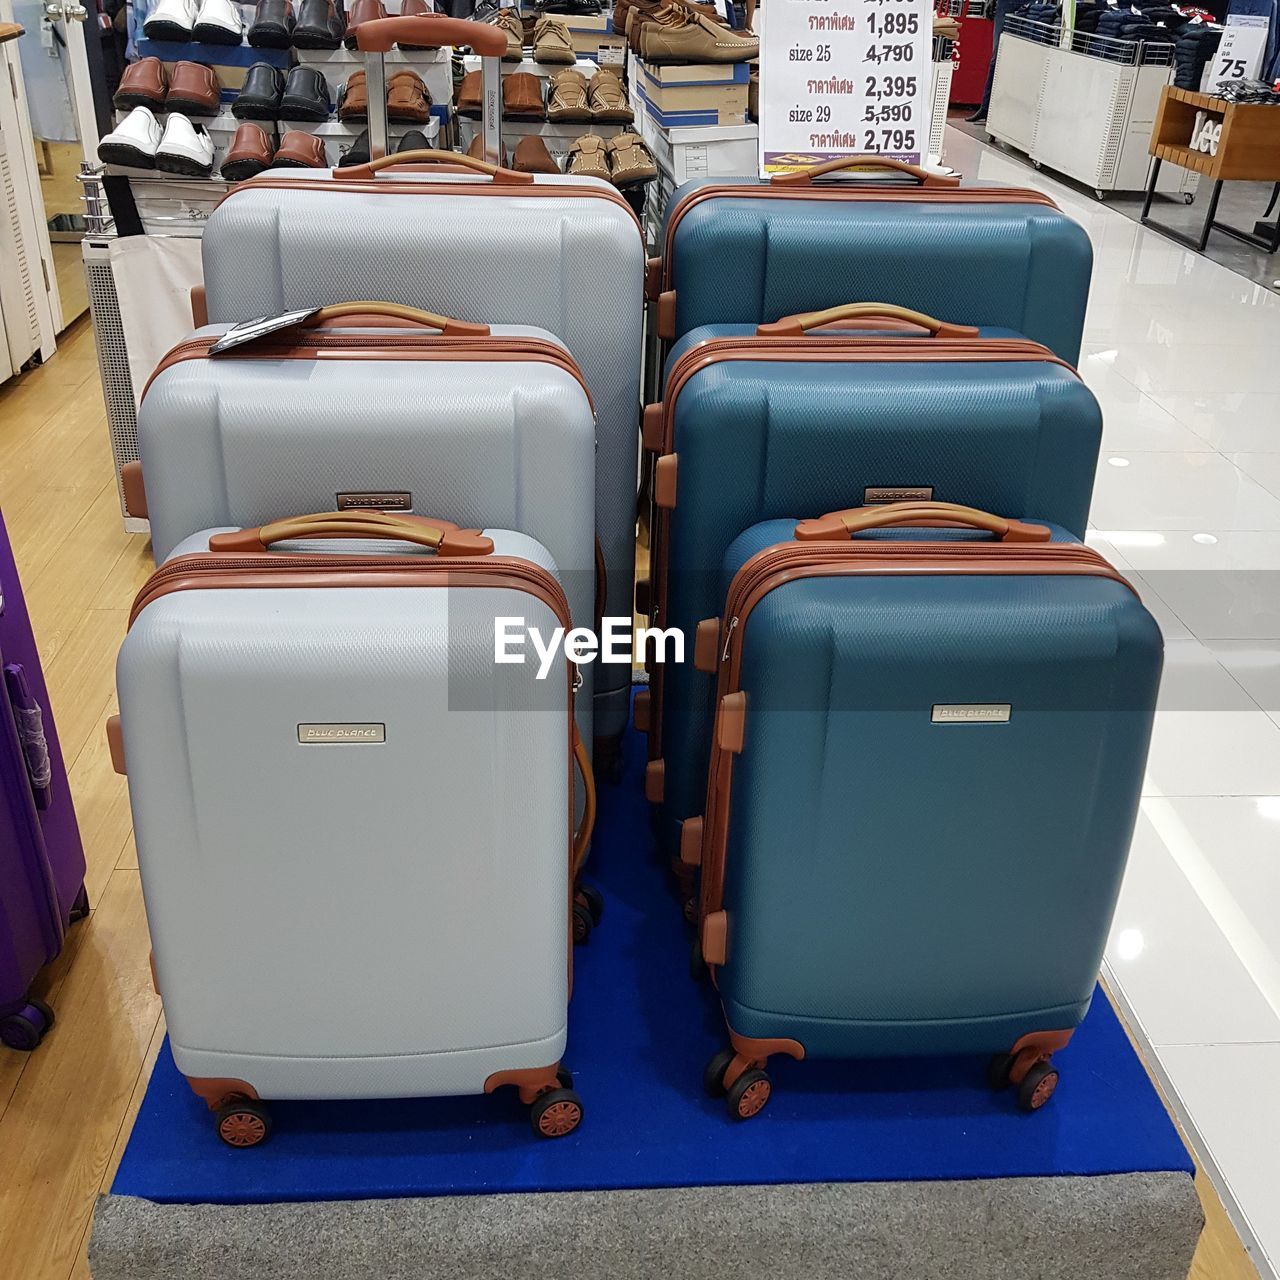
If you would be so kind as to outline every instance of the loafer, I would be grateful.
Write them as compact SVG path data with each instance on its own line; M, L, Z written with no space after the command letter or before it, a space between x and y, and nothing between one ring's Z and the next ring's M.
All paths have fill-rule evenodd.
M427 137L420 129L409 129L395 146L395 154L401 154L416 151L435 149Z
M593 114L589 101L589 82L586 75L572 67L552 74L549 79L547 113L548 120L556 122L590 122Z
M238 182L249 178L271 166L275 148L269 134L257 124L245 123L238 127L221 165L221 176L229 181Z
M358 121L368 119L368 99L364 71L360 70L352 73L344 84L340 93L337 110L338 118L343 121Z
M626 90L616 71L611 68L600 66L587 84L587 94L592 120L599 121L630 123L634 121L634 113L629 103Z
M524 28L517 8L501 8L491 21L491 25L497 26L506 32L508 40L508 47L502 61L519 63L524 59Z
M656 65L672 64L722 64L743 62L759 57L759 40L754 34L728 29L699 12L680 9L671 11L671 20L666 20L660 15L641 26L639 35L640 53L645 60Z
M148 39L164 41L190 42L198 11L195 0L160 0L142 25L144 33Z
M599 0L544 0L537 7L537 12L564 15L591 16L598 16L603 12Z
M117 128L102 138L98 147L98 156L104 163L150 169L156 168L156 154L163 132L159 123L149 107L141 105L134 107Z
M189 116L214 116L219 112L221 89L220 83L212 68L204 64L180 60L171 70L165 109L183 113Z
M323 49L332 50L340 47L345 33L345 15L335 7L333 0L301 0L296 19L293 35L293 46L300 49Z
M618 135L606 143L606 149L610 172L610 180L621 189L639 186L654 180L658 176L653 156L638 134L627 132Z
M316 122L326 122L332 114L326 79L319 70L310 66L296 66L288 73L280 103L280 115L282 119Z
M387 115L389 121L400 123L425 123L430 119L432 100L423 80L413 70L402 70L391 76L387 85Z
M467 148L466 154L473 159L485 160L484 149L484 141L482 133L477 133ZM506 168L509 160L505 145L500 143L500 153L498 163L500 167Z
M549 174L560 174L560 168L548 150L544 141L539 135L527 135L519 141L514 152L513 169L522 172Z
M126 67L112 101L118 109L128 110L141 105L159 109L164 104L168 89L165 64L155 57L146 57Z
M351 167L368 163L371 158L369 133L367 129L360 132L349 148L339 158L337 167Z
M430 0L402 0L400 11L400 16L429 16L434 14L436 10ZM437 45L419 45L397 42L397 47L403 51L433 51L442 47Z
M230 46L240 46L244 41L244 22L239 6L231 0L201 0L196 20L192 28L192 38L201 43Z
M548 15L538 19L534 28L533 57L538 63L574 65L577 58L568 26L562 18Z
M291 0L258 0L254 20L248 30L248 44L257 48L287 49L291 47L294 27L294 18Z
M202 125L194 124L184 115L171 113L167 118L161 140L156 151L156 167L162 171L190 177L209 177L212 173L214 161L214 150L211 138Z
M459 114L470 119L481 119L483 110L483 84L482 71L476 70L466 74L459 85L456 101L456 108Z
M328 161L323 141L314 135L298 130L294 130L284 133L274 158L272 167L329 168Z
M381 0L355 0L347 15L346 32L344 43L348 49L356 49L355 29L362 22L386 18L388 13Z
M586 134L571 145L568 156L567 171L570 175L599 178L607 182L611 180L611 173L604 139L595 134Z
M503 107L502 113L504 118L515 120L541 121L546 119L546 112L542 94L542 79L535 74L523 72L512 72L504 78L502 87Z
M284 74L269 63L261 62L251 65L246 74L243 85L231 108L233 115L239 119L275 119L280 113L280 105L285 83Z

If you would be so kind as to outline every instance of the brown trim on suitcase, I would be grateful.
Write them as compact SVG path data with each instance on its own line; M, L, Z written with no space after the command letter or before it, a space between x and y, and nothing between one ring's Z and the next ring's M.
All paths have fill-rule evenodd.
M107 718L105 729L111 763L115 773L122 776L126 776L127 772L123 741L121 722L119 714L113 714Z
M148 517L144 477L140 460L132 460L122 465L120 472L120 486L126 509L129 515L144 518Z
M516 1086L521 1102L527 1105L531 1104L542 1094L561 1087L559 1077L560 1061L549 1066L540 1068L506 1069L492 1074L486 1078L483 1088L486 1095L506 1086Z
M184 1077L194 1093L203 1100L211 1111L215 1111L224 1105L236 1102L259 1100L260 1096L255 1088L246 1081L233 1078Z
M1047 1062L1055 1051L1065 1048L1074 1034L1074 1028L1059 1030L1033 1032L1021 1037L1009 1051L1013 1061L1008 1073L1010 1083L1016 1086L1021 1084L1032 1067L1040 1062Z

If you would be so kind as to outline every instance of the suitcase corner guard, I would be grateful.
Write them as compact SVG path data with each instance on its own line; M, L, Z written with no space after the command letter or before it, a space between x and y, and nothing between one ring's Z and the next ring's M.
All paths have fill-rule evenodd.
M740 754L744 748L747 699L744 691L727 694L721 699L720 710L716 727L716 741L721 750L734 754Z
M699 867L702 860L704 821L702 816L686 818L681 827L680 842L680 861L686 867Z
M653 473L653 499L657 508L667 510L674 509L676 505L678 462L678 455L674 453L659 457L655 463Z
M654 804L661 804L664 798L665 766L663 759L658 759L649 762L646 767L645 776L645 796L647 801Z
M660 401L644 406L642 413L642 442L645 449L654 454L661 454L665 408L665 402Z
M111 761L114 772L120 775L127 774L121 723L119 714L113 714L106 720L106 736Z
M727 912L720 910L708 914L703 920L701 941L703 958L706 964L716 966L725 965L727 953Z
M658 338L669 342L676 337L676 295L674 291L666 291L659 294L656 301L656 331Z
M651 705L650 692L647 688L641 690L636 693L634 704L634 724L637 731L646 734L650 731L651 717Z
M699 622L695 628L694 661L695 670L712 675L716 672L719 661L719 647L720 623L718 618L708 618Z
M141 462L136 460L124 463L120 470L120 487L126 510L131 517L148 518L144 478Z

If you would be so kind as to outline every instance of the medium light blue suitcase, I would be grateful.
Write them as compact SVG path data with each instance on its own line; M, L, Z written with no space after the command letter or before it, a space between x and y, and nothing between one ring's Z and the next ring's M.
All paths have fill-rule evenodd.
M1011 516L1031 511L1081 537L1085 531L1101 434L1101 415L1096 401L1072 368L1040 346L1002 331L965 329L882 304L866 303L776 323L758 334L754 325L708 327L686 335L672 350L663 402L646 410L645 443L655 456L649 609L656 625L681 629L689 650L704 619L713 631L724 598L719 569L727 546L749 525L800 511L825 511L856 503L921 498L958 502ZM649 731L648 796L661 806L659 829L663 850L676 856L682 819L701 810L713 706L713 682L689 663L651 666L651 690L636 703L638 724ZM832 323L859 326L855 331L821 327Z
M718 703L705 818L686 825L701 830L701 953L716 979L733 1048L708 1065L708 1088L728 1095L731 1113L746 1118L768 1101L767 1057L838 1058L938 1054L991 1054L992 1087L1016 1086L1023 1109L1043 1106L1058 1083L1050 1055L1065 1045L1089 1006L1135 823L1162 662L1161 632L1131 587L1100 555L1055 530L944 504L903 504L838 512L818 520L771 522L744 533L727 556ZM921 522L953 522L966 530L918 529L889 538L865 531Z
M1013 329L1073 363L1078 360L1093 254L1086 232L1038 191L967 183L884 158L862 156L835 161L768 180L719 178L686 183L675 192L666 216L660 270L650 271L650 296L657 300L657 335L671 340L703 325L764 322L857 299L882 299L959 322ZM886 182L884 169L897 170Z

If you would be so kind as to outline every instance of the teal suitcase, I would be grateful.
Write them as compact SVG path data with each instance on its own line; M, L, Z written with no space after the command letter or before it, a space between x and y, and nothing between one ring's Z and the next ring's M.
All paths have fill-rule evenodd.
M1014 516L1030 511L1080 537L1085 532L1102 428L1098 403L1071 367L1042 346L1001 330L952 326L897 307L867 302L765 325L713 326L686 334L671 351L662 403L646 409L644 441L653 459L655 509L651 523L651 589L642 609L658 627L679 629L690 654L700 623L717 618L723 599L720 569L726 549L743 530L764 520L905 496L950 501ZM649 734L648 796L656 805L661 848L674 859L684 818L701 810L714 704L714 682L688 662L650 665L651 688L637 700L637 721Z
M685 825L699 832L701 956L714 975L733 1047L708 1066L708 1088L727 1093L732 1115L752 1116L770 1097L766 1059L989 1054L992 1086L1014 1085L1024 1110L1043 1106L1058 1083L1050 1055L1065 1045L1090 1004L1134 826L1162 663L1161 632L1128 583L1099 554L1056 531L943 503L856 509L801 523L774 521L745 533L728 556L717 711L705 815ZM922 522L958 523L960 529L897 529ZM867 533L889 526L899 537Z
M967 183L885 158L862 155L763 180L722 178L685 183L674 193L665 218L661 259L649 272L649 295L657 304L657 334L668 341L704 325L764 322L857 299L880 299L959 322L1012 329L1045 345L1068 362L1078 361L1092 262L1089 236L1041 191Z

